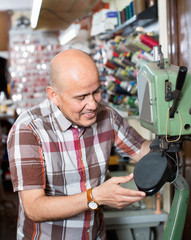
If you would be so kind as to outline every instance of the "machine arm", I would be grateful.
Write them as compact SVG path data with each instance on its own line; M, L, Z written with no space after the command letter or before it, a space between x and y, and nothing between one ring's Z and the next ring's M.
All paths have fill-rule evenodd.
M178 101L179 103L182 88L186 77L187 71L187 67L183 66L182 65L179 69L179 70L176 81L176 88L174 92L174 99L173 104L170 110L170 118L173 118L178 106Z
M189 200L189 187L182 175L178 174L173 184L175 188L175 193L172 204L171 209L166 226L163 237L163 240L173 240L177 239L177 240L182 238L182 234L183 232L186 215L188 202Z

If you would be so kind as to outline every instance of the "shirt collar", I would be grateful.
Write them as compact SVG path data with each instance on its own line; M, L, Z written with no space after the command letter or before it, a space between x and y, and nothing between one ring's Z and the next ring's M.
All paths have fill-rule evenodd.
M65 131L69 128L71 127L72 123L72 122L67 119L56 105L50 100L49 99L50 105L50 109L51 113L53 116L55 120L55 121L60 129L62 130L60 131Z

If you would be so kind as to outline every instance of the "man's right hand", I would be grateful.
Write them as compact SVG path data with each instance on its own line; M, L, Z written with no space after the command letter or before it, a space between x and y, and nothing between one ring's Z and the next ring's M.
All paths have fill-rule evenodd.
M126 183L132 180L134 176L132 175L134 174L129 174L131 175L118 177L113 177L108 180L99 186L93 189L92 193L94 198L99 205L106 205L113 208L121 209L133 203L141 200L145 198L146 194L143 192L126 188L123 187L119 184L124 183Z

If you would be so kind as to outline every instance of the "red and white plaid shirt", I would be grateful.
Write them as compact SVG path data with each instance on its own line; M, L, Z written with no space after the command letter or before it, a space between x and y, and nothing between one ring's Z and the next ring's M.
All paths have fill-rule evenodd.
M91 187L95 187L103 183L105 179L110 157L111 149L113 147L115 151L123 157L132 156L140 151L140 148L144 140L116 111L104 105L100 105L96 123L89 127L81 128L72 124L51 101L47 99L39 105L32 108L20 115L14 124L8 136L8 150L12 182L14 191L20 191L30 189L44 189L47 196L64 196L76 194L85 191ZM92 211L88 210L71 218L60 221L43 222L34 224L25 214L23 209L22 202L19 194L19 211L17 233L17 239L57 239L55 240L64 239L87 239L91 240L100 239L106 239L105 229L102 211Z

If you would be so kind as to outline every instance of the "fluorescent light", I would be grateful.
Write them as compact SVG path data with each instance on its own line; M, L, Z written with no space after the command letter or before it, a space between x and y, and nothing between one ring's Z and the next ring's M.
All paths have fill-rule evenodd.
M33 0L33 3L31 15L31 26L32 28L36 28L37 25L40 12L40 10L42 3L43 0Z
M77 36L79 32L80 28L80 24L71 24L64 32L60 34L59 39L61 45L64 45L65 44Z

